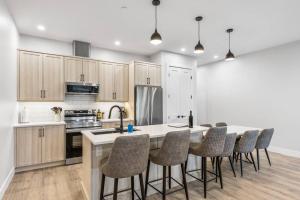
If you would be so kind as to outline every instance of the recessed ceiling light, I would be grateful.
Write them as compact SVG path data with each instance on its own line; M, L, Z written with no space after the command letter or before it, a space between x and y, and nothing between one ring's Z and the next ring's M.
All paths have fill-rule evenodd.
M184 52L187 50L185 48L181 48L181 51Z
M214 59L218 59L220 57L218 55L214 55Z
M117 46L120 46L121 44L121 42L120 41L116 41L113 43Z
M41 25L39 25L38 24L37 29L41 31L45 31L46 27L45 29L45 26Z

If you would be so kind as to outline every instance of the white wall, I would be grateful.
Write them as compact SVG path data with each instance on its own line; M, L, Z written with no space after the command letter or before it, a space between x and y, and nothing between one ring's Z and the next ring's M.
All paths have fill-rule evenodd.
M163 95L163 99L164 121L166 124L167 120L167 99L168 95L167 90L167 74L169 66L186 68L192 69L192 73L194 74L194 82L192 90L193 90L193 96L197 96L196 93L196 82L197 78L196 74L197 66L197 62L196 57L188 56L185 55L168 52L159 52L151 57L151 61L162 65L162 79ZM193 103L194 123L197 124L197 100L195 97Z
M2 196L9 182L12 177L14 170L14 152L13 145L14 147L13 130L12 125L17 121L16 108L17 105L16 100L16 92L17 85L16 76L17 72L16 68L17 64L17 52L16 50L18 46L18 33L13 20L10 15L6 6L3 0L0 0L0 68L1 73L0 86L0 108L1 112L0 117L0 156L1 160L0 165L0 199L2 199Z
M63 55L72 56L73 53L72 48L72 44L70 43L59 41L42 38L30 36L28 35L21 35L20 38L20 43L19 48L21 49L41 52L57 54ZM141 55L132 54L120 51L115 51L96 47L92 47L91 52L91 58L96 59L108 61L121 62L128 63L133 60L149 61L148 57Z
M275 134L271 145L274 149L289 152L295 155L300 155L300 130L298 130L300 114L300 41L289 44L239 57L235 61L229 62L225 61L198 67L198 93L200 93L198 100L199 104L198 109L198 118L201 123L214 123L220 121L224 121L233 124L264 128L275 127Z

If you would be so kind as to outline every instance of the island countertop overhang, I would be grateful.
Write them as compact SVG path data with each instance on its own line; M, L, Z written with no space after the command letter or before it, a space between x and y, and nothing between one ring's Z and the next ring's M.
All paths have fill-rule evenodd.
M151 138L155 138L164 137L168 132L184 130L189 129L191 130L191 134L196 133L200 133L205 131L209 129L206 127L199 126L195 126L192 128L185 127L179 128L171 127L166 124L162 124L158 125L140 126L138 126L134 127L139 131L135 131L134 133L122 133L124 134L116 133L104 134L98 135L94 135L92 132L96 130L86 130L82 131L83 136L85 136L92 144L96 146L97 145L110 144L114 142L117 137L124 136L132 136L137 135L148 134Z

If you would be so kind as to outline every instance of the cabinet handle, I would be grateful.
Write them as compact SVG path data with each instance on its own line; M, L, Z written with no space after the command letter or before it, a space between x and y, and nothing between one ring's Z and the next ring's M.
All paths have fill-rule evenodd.
M115 93L115 100L116 98L116 91Z
M44 127L42 130L42 137L44 137Z
M41 98L43 98L43 90L39 91L41 92L40 95Z
M42 137L43 133L43 129L41 127L39 130L39 137Z
M82 75L82 81L84 82L85 81L85 77L83 73Z
M43 98L46 98L46 92L47 91L43 90Z
M149 84L151 84L151 79L149 77Z

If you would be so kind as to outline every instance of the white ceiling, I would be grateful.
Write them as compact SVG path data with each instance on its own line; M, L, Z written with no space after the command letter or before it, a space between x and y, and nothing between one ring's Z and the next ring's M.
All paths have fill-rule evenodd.
M150 0L21 0L7 0L8 5L15 20L20 33L70 42L75 39L91 42L95 46L146 55L150 55L161 50L181 53L181 47L187 48L185 54L193 55L193 49L197 41L197 24L194 20L195 16L201 15L205 18L201 24L201 39L206 51L198 59L200 64L215 61L214 55L218 55L222 60L227 51L227 36L224 29L232 27L236 30L232 35L232 49L235 54L239 55L286 43L300 39L299 12L300 0L178 0L162 0L158 12L159 16L158 29L162 36L164 42L158 46L151 45L149 39L154 30L154 9ZM38 24L44 24L47 30L42 32L35 29ZM114 40L120 40L122 44L118 47L114 45ZM120 9L125 5L128 9Z

